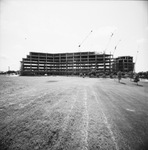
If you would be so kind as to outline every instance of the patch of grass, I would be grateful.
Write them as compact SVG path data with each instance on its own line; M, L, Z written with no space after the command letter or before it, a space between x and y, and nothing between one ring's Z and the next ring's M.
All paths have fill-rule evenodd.
M0 150L12 149L24 150L41 149L45 149L51 147L53 147L57 141L59 137L60 132L62 132L61 125L63 123L63 119L64 115L63 114L58 112L54 112L48 117L40 110L38 110L36 111L30 115L23 118L24 119L19 118L16 120L14 120L10 123L5 125L4 128L1 128L0 135Z

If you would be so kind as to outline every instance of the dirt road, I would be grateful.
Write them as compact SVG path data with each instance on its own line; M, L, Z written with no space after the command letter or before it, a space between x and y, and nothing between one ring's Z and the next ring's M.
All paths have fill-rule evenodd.
M120 84L116 79L89 78L73 77L9 77L1 76L0 79L0 150L80 150L144 150L148 149L148 82L143 82L141 81L139 86L127 79L122 79Z

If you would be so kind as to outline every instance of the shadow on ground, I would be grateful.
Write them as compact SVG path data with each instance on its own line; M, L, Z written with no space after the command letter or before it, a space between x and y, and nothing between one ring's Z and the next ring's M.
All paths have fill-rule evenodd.
M47 83L58 82L57 80L50 80L52 81L47 81Z
M121 84L127 85L125 84L127 83L122 82L118 82Z

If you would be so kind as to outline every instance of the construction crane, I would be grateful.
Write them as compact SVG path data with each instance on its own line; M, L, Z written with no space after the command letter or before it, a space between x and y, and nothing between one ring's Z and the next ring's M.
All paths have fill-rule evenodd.
M121 41L121 39L120 39L114 48L113 55L112 54L113 58L113 62L115 65L116 61L114 57L115 49L116 51L117 47Z
M81 43L81 44L78 45L79 49L82 45L87 39L91 34L93 32L92 29L86 37L85 37Z
M139 51L139 47L138 46L138 50L136 54L135 64L136 64L138 56Z
M107 43L106 47L104 51L104 54L106 52L111 42L111 40L113 36L115 31L113 32L112 32Z
M137 51L136 56L134 67L134 71L135 73L135 68L138 56L139 51Z
M121 39L120 39L114 49L113 53L113 57L114 57L115 49L116 51L117 47L121 41Z

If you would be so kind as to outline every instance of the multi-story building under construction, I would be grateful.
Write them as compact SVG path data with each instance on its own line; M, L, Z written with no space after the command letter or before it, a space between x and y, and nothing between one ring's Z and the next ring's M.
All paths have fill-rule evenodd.
M21 75L46 75L44 74L51 75L78 75L81 73L89 74L87 73L91 72L89 71L96 70L94 71L100 73L105 72L103 73L108 72L108 73L112 72L112 61L113 59L111 54L100 54L93 52L86 52L66 53L53 53L55 54L49 53L44 53L34 52L30 52L30 54L26 56L28 57L22 59L21 64L21 72L20 70Z
M122 57L118 57L114 59L113 67L113 71L116 72L120 71L123 72L129 72L134 70L134 68L133 57L129 56L120 56Z

